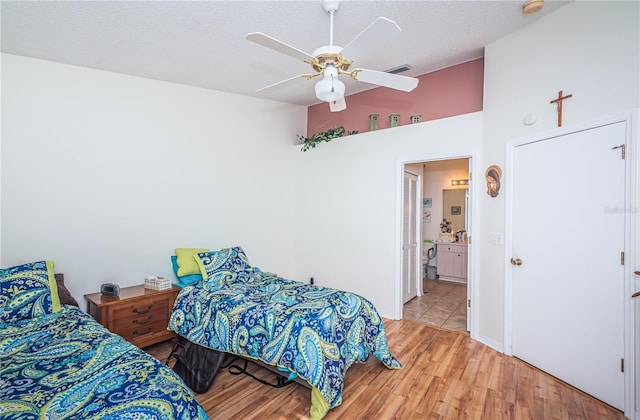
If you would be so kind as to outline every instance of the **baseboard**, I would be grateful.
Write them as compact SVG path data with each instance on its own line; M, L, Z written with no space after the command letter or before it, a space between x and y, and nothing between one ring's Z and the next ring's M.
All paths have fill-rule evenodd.
M472 333L471 338L481 343L486 345L495 350L501 353L505 353L504 348L504 344L495 340L491 338L480 335L480 336L473 334Z
M381 318L386 318L392 320L397 320L402 319L397 317L392 313L389 313L385 311L379 311L378 314L379 314Z

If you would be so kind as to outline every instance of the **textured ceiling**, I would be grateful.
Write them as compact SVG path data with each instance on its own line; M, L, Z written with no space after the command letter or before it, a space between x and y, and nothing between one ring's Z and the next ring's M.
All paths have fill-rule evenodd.
M329 43L329 18L320 1L1 1L1 32L3 52L143 77L304 105L317 104L313 89L314 81L300 80L255 94L256 89L310 71L307 64L247 41L245 37L248 32L262 32L309 53L318 47ZM344 0L335 16L334 29L334 44L344 46L380 15L398 22L402 32L385 46L354 63L354 67L385 70L405 63L412 68L402 75L415 76L484 56L483 47L565 5L568 1L547 1L541 12L526 16L521 13L523 1L366 1ZM369 84L344 79L348 95L375 87Z

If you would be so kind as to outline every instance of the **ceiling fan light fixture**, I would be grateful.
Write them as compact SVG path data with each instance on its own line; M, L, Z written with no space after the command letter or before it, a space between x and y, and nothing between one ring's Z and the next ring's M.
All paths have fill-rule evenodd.
M327 102L333 102L343 98L345 91L345 86L343 82L338 79L330 80L332 79L324 79L317 82L315 86L315 91L317 99Z
M345 90L345 86L343 82L338 79L338 71L332 66L327 66L324 72L323 79L318 81L315 86L316 97L320 100L327 102L333 102L344 98Z

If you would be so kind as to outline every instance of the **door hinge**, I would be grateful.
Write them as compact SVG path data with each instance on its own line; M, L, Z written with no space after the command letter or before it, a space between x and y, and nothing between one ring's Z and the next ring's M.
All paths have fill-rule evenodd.
M467 302L467 307L469 307L470 309L471 305L471 299L468 299Z
M624 369L625 365L624 367L624 358L622 358L621 361L621 366L620 364L621 371L623 374L625 370Z
M626 156L626 146L627 145L624 144L620 145L612 147L612 150L619 149L621 149L621 159L623 159L624 160Z
M620 254L620 264L624 266L625 262L625 255L623 250Z

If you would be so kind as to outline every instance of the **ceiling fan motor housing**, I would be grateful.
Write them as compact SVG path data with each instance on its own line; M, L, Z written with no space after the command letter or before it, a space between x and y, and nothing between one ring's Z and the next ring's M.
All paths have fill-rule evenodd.
M320 73L325 69L328 64L332 65L341 72L348 72L348 71L353 61L343 58L340 53L343 47L335 46L324 46L317 49L312 53L316 58L309 63L313 68L316 71Z

